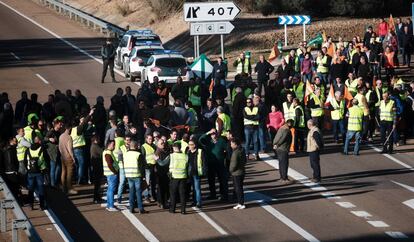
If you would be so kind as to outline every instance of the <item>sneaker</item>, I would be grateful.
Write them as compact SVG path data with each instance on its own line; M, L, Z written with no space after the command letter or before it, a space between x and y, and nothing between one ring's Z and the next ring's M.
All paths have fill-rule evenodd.
M236 210L238 209L243 205L238 204L232 208Z
M116 208L114 207L112 208L107 208L105 209L109 212L116 212L120 211Z
M69 195L74 195L78 194L78 191L74 190L75 189L70 189L68 192Z
M151 203L150 199L146 198L147 199L144 199L143 203L146 204L150 204Z
M241 209L241 210L246 208L246 206L244 205L239 205L239 208L237 209Z

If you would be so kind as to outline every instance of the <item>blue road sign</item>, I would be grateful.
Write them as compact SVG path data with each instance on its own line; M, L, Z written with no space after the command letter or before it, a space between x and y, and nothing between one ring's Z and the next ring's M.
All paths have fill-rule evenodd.
M279 25L297 25L306 24L310 24L311 20L310 16L304 15L289 15L285 16L279 16L278 21Z

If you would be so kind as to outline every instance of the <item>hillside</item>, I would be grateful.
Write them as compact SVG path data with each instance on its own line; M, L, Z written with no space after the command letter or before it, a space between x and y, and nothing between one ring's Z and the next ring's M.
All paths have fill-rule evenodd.
M183 21L182 12L177 11L162 19L157 18L157 17L147 0L66 0L66 3L113 23L123 27L129 25L131 29L136 29L149 28L161 36L162 40L168 48L179 50L188 56L193 56L193 39L189 34L189 25ZM226 55L231 58L238 55L241 50L249 50L255 53L264 52L268 52L275 42L284 39L283 28L277 25L277 15L263 17L261 14L243 13L233 23L236 27L234 31L225 38ZM332 36L335 39L341 37L345 40L350 40L356 35L362 36L366 27L370 25L376 26L378 20L369 18L364 18L352 19L341 17L336 18L312 19L312 24L307 27L307 33L308 39L316 36L318 32L325 31L328 36ZM201 51L211 55L215 55L219 54L220 48L219 36L200 37ZM302 26L288 27L288 36L289 44L293 45L302 40Z

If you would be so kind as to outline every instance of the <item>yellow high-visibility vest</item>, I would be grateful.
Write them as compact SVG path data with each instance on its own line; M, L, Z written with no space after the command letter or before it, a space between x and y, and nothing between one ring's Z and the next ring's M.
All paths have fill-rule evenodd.
M120 170L117 162L115 162L115 158L112 151L108 150L104 150L102 157L103 164L103 168L104 174L105 176L114 175L112 171L109 168L107 163L105 159L105 155L110 154L112 158L114 162L113 161L113 166L116 171Z
M73 148L78 148L82 147L86 145L85 139L83 135L78 135L77 132L77 127L73 127L71 131L71 135L73 143Z
M317 65L317 72L320 73L328 73L329 69L329 67L323 66L327 64L328 60L328 59L326 55L325 55L321 58L322 57L317 57L316 61Z
M295 107L294 109L292 102L291 104L288 108L288 103L286 102L284 102L282 106L283 106L283 110L285 122L286 121L290 119L294 120L295 114Z
M343 119L344 115L345 107L345 101L343 100L342 99L338 105L337 100L333 100L331 103L331 104L334 109L335 110L331 111L331 116L332 120L339 120Z
M231 129L231 121L230 116L224 113L220 113L222 114L218 115L217 119L221 119L223 123L222 136L227 136L228 133ZM216 120L216 128L218 131L218 124Z
M248 58L245 58L244 61L244 63L240 60L238 64L236 69L237 73L237 74L248 73L249 67L250 62Z
M294 113L296 117L296 109L300 109L302 114L301 115L299 118L299 122L298 127L303 128L305 127L304 113L303 108L299 105L295 107L295 109Z
M184 179L188 177L187 171L188 161L188 157L186 154L180 153L172 153L170 156L170 162L169 171L171 172L173 180L174 179Z
M17 156L18 161L23 161L24 159L25 153L27 149L28 148L22 145L21 144L21 143L23 139L23 137L18 137L17 140L18 143L16 148Z
M249 107L245 107L244 111L245 111L247 115L257 115L258 111L258 108L257 107L253 107L251 110ZM244 118L244 125L259 125L259 121L258 120L256 121L251 120L246 118Z
M124 163L125 177L128 178L133 178L142 177L141 173L139 169L140 164L139 163L139 158L141 154L140 152L133 150L129 150L131 151L127 151L124 155Z
M380 106L380 120L383 121L390 121L390 122L394 121L394 116L395 114L393 110L394 102L393 100L389 100L387 104L384 99L383 101L382 99Z
M324 113L323 114L323 109L320 107L316 107L318 108L311 108L311 117L321 117ZM314 94L312 92L311 97L313 100L314 98L315 105L320 106L321 102L320 98Z
M154 156L155 150L152 146L146 143L141 147L143 147L145 151L145 155L146 163L148 164L155 165L156 163Z
M348 127L348 131L362 131L362 124L364 113L363 109L357 106L352 106L349 110Z

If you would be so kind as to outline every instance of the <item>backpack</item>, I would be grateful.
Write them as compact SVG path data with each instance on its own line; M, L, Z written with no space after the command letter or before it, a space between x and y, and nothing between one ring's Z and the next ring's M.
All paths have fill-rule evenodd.
M40 173L41 171L39 162L39 158L41 155L43 151L42 149L40 152L38 157L33 158L30 153L30 149L28 149L28 157L27 172L30 173Z

